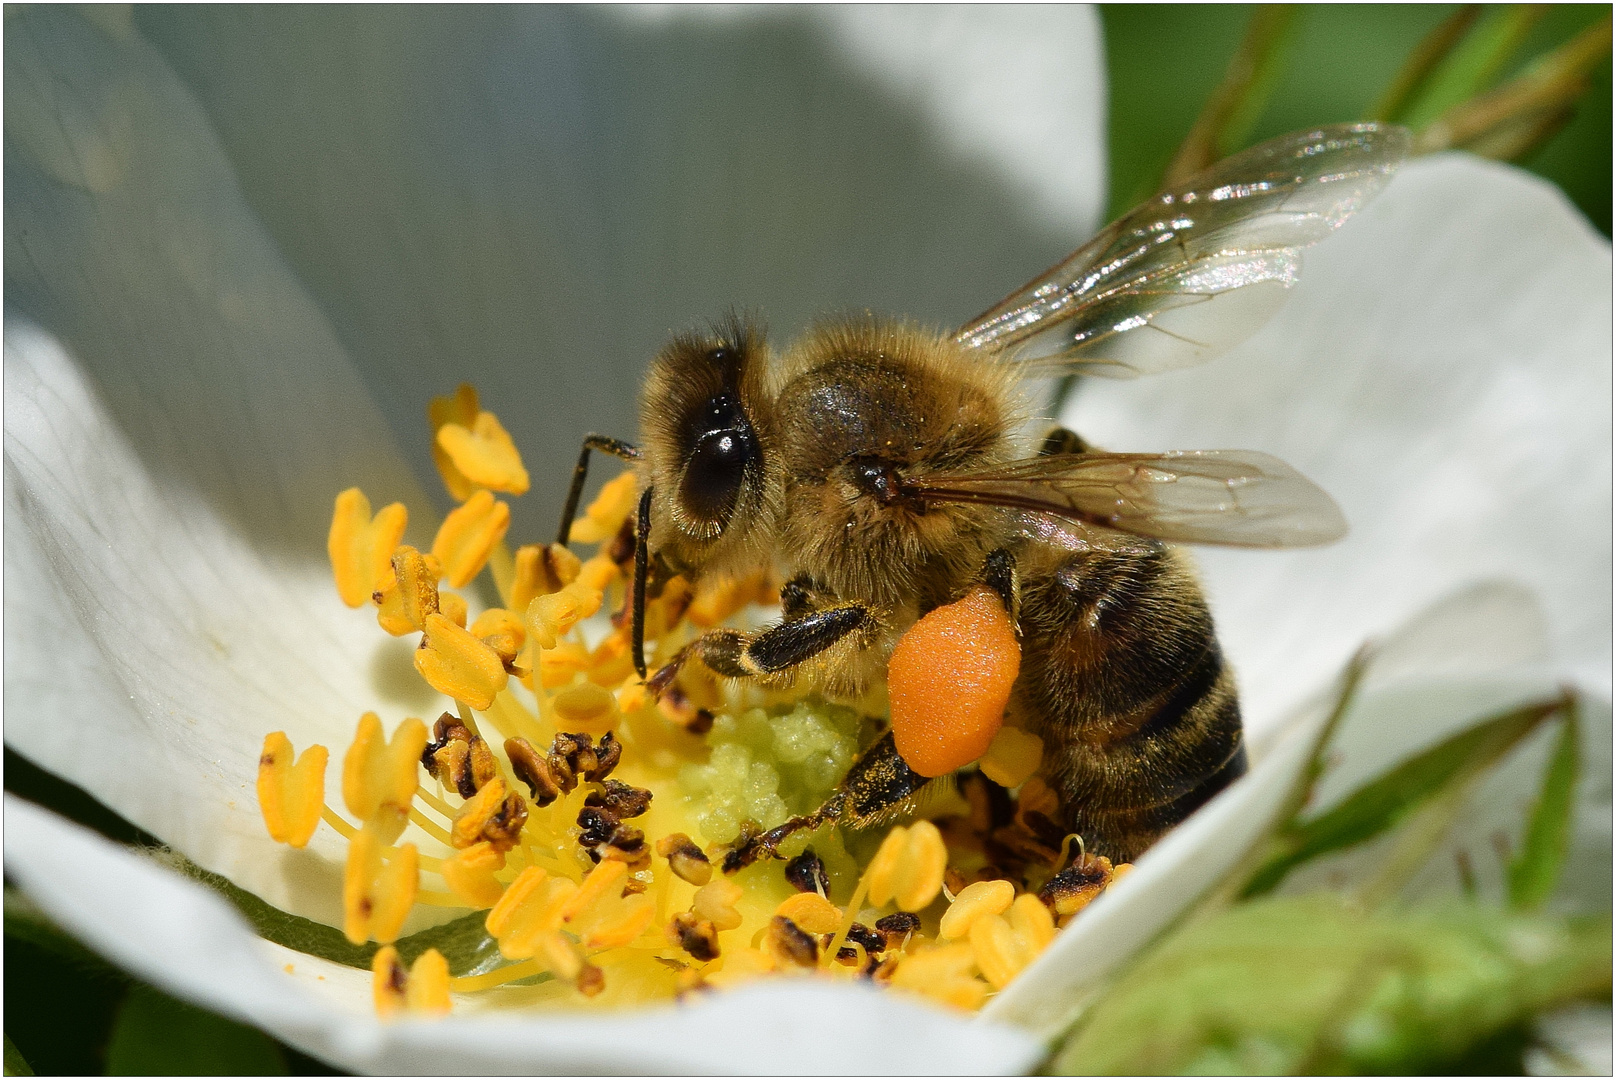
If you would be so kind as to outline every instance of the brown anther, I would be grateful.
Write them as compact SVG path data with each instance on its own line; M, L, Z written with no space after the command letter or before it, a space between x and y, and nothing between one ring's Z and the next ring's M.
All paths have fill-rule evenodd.
M669 941L677 945L694 958L703 962L714 960L721 954L716 929L711 921L701 918L690 912L683 912L674 916L667 926L666 935Z
M771 919L763 940L763 949L780 964L808 968L816 967L819 957L819 943L813 936L805 932L791 920L782 916L776 916Z
M477 788L473 780L469 761L470 753L469 743L454 739L433 753L428 771L446 787L454 790L464 799L470 799L476 794Z
M881 960L877 963L872 959L872 967L866 971L866 977L876 984L884 986L890 984L898 966L899 959L896 955Z
M524 738L517 737L505 740L504 748L516 778L528 787L533 803L541 808L551 805L563 792L563 788L547 760Z
M556 736L547 761L563 793L570 793L580 780L603 781L615 768L621 758L622 747L608 731L594 745L587 733L561 733Z
M859 951L851 947L855 942L863 947L866 957L873 963L875 955L888 947L886 937L882 934L856 922L851 925L844 944L839 950L836 957L837 962L846 965L858 963ZM828 947L830 938L826 937L825 943Z
M580 969L576 981L577 990L586 997L595 997L605 989L605 977L602 969L592 964L585 962Z
M619 826L608 843L593 853L599 858L616 860L625 863L631 872L637 872L650 867L651 857L651 849L641 830L627 826Z
M822 861L811 847L804 850L802 854L788 862L784 871L785 880L800 892L816 892L822 896L827 896L829 889L828 877Z
M635 542L635 522L632 516L625 520L611 541L604 549L604 553L615 563L621 566L628 564L634 558Z
M490 843L496 851L508 851L517 844L528 816L526 804L519 794L513 792L509 794L483 827L482 837Z
M1082 858L1050 880L1038 893L1039 898L1056 915L1071 915L1083 909L1108 885L1113 875L1111 861L1104 856Z
M684 881L699 886L706 885L712 878L712 866L705 853L685 833L676 833L665 837L656 844L656 852L666 858L673 873Z
M641 816L649 810L653 795L651 791L635 787L615 779L603 780L603 790L592 792L585 798L585 806L602 809L620 819L629 819Z
M901 911L886 916L878 920L875 925L875 930L883 936L886 949L900 948L909 936L920 928L919 916L910 912Z

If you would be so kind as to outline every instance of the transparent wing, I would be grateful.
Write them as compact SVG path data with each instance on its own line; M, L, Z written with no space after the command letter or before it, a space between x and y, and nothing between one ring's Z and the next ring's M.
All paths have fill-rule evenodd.
M1378 191L1409 152L1411 135L1402 127L1352 123L1285 135L1230 157L1126 214L1076 253L961 329L955 338L968 347L1000 350L1018 344L1022 358L1086 373L1127 377L1200 364L1245 339L1271 317L1299 275L1300 250L1327 236Z
M909 492L925 501L989 504L1170 541L1253 547L1304 547L1328 543L1345 535L1348 523L1330 496L1283 461L1256 451L1208 450L1151 454L1107 453L1043 456L971 473L912 479L905 483Z

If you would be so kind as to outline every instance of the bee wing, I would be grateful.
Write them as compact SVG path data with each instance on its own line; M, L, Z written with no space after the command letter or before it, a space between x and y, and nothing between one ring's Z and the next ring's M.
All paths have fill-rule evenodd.
M1345 535L1348 523L1330 496L1283 461L1256 451L1206 450L1152 454L1106 453L1040 456L977 472L911 479L905 486L923 501L989 504L1164 540L1249 547L1304 547L1328 543ZM1031 536L1037 531L1024 512L1022 533Z
M1129 212L1064 261L961 329L955 339L968 347L1000 350L1025 342L1022 357L1064 370L1120 377L1150 374L1201 363L1248 338L1275 312L1300 271L1300 250L1326 237L1379 190L1410 151L1411 134L1405 128L1375 124L1345 124L1288 134L1234 155Z

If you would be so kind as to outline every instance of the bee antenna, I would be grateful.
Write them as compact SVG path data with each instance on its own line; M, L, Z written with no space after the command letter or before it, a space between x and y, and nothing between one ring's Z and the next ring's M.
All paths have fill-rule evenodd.
M651 502L654 488L648 486L639 499L635 535L635 564L632 597L632 655L636 672L643 681L647 672L644 654L646 597L649 562L648 552L651 515Z

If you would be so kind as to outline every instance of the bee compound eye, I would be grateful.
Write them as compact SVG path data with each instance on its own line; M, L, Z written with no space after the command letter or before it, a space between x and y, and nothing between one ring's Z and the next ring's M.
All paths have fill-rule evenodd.
M680 505L685 514L705 524L721 529L726 526L737 502L749 468L757 459L757 447L750 429L745 427L731 427L709 431L700 436L685 465L679 488Z

